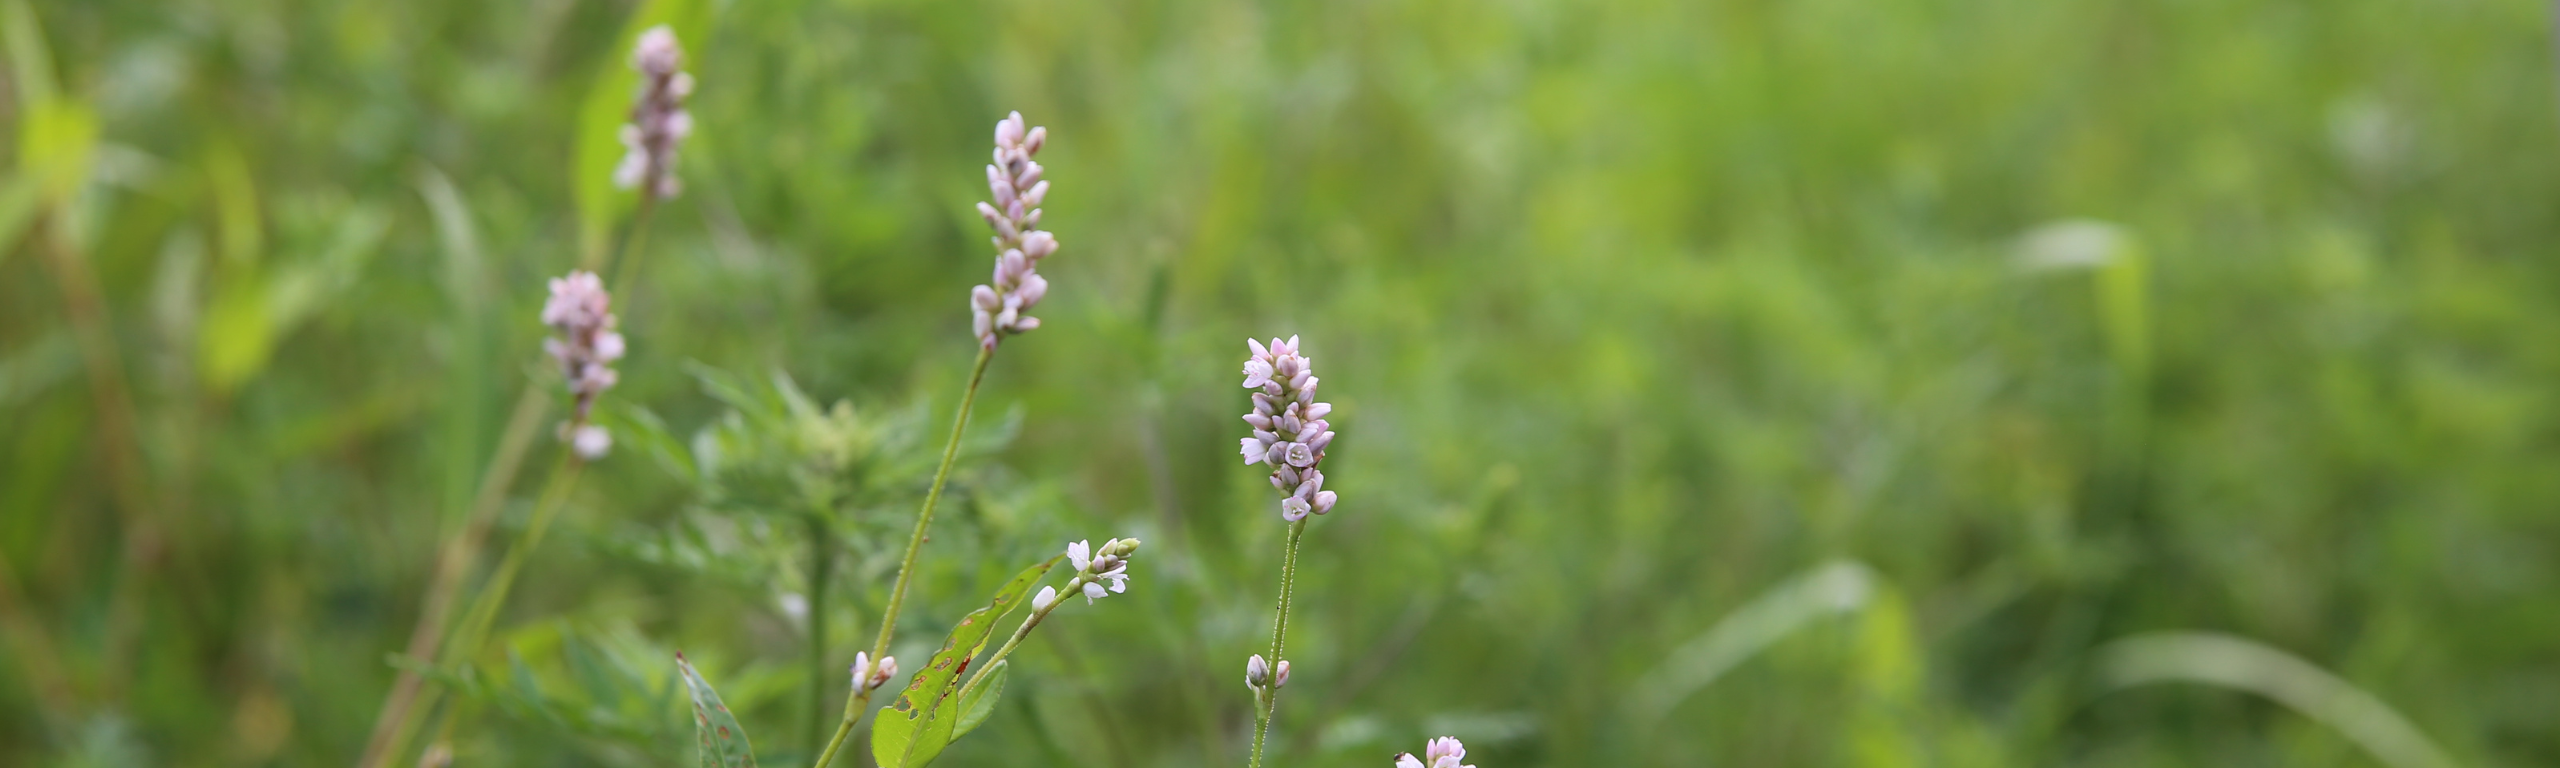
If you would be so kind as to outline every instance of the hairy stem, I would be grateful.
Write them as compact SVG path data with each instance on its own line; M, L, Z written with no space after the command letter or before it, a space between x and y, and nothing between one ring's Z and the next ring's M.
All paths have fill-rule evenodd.
M871 656L876 661L887 654L899 613L912 576L918 552L927 537L927 532L969 419L976 394L994 351L993 346L981 345L940 463L919 514L901 563ZM839 727L815 763L815 768L827 768L867 707L872 690L862 688L848 699Z
M1276 711L1278 691L1276 668L1283 658L1287 623L1299 547L1307 520L1303 518L1290 525L1283 564L1281 586L1277 603L1274 632L1269 659L1274 668L1273 684L1265 690L1257 723L1254 746L1249 766L1259 768L1263 761L1265 740Z

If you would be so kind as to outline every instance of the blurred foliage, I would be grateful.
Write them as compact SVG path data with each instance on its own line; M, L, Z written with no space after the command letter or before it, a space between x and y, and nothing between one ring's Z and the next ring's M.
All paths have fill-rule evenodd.
M1014 658L1004 703L942 765L1237 765L1252 724L1237 668L1266 636L1283 531L1260 473L1236 465L1244 336L1302 334L1340 410L1328 478L1343 507L1309 528L1278 764L1379 766L1433 734L1462 736L1476 765L2364 765L2356 740L2264 697L2196 685L2115 688L2098 670L2108 642L2148 631L2209 630L2281 649L2379 698L2466 766L2560 764L2560 344L2560 157L2548 5L2518 0L2028 2L2024 0L1313 0L1309 2L711 0L652 7L683 21L698 87L682 197L655 213L636 290L616 298L632 351L602 406L620 446L586 475L476 665L438 672L461 693L443 720L460 764L659 766L693 759L674 650L698 662L774 766L807 762L843 691L811 711L806 623L827 622L832 685L868 632L972 355L964 295L990 264L973 203L993 121L1011 108L1050 128L1048 225L1064 242L1040 331L1004 345L894 650L916 660L1013 570L1079 538L1145 537L1129 595L1063 609ZM541 284L597 248L593 126L641 11L625 0L16 0L0 5L7 69L0 193L0 761L0 765L348 765L362 749L445 532L460 523L519 389L552 384L539 357ZM1633 694L1712 650L1720 621L1835 561L1864 563L1862 599L1803 617L1642 719ZM835 553L830 610L808 610L811 551ZM541 478L518 481L496 542L520 525Z

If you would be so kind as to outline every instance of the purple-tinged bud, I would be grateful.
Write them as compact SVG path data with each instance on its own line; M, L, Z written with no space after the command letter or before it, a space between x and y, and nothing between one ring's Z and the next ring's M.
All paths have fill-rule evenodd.
M1286 660L1281 660L1274 666L1272 677L1272 687L1276 689L1287 685L1290 677L1291 663Z
M1242 417L1248 424L1254 426L1257 432L1269 430L1274 425L1271 417L1259 414L1247 414Z
M1013 148L1022 143L1025 135L1024 122L1019 112L1015 110L1006 118L998 122L995 131L995 144L1001 148Z
M1336 492L1328 490L1318 492L1311 501L1314 514L1322 515L1330 512L1335 505L1337 497Z
M1002 304L1001 300L993 289L985 285L981 285L973 287L971 297L972 305L979 309L992 312L1000 308Z
M1040 181L1044 168L1038 162L1026 161L1023 169L1014 180L1014 185L1019 189L1027 189L1035 185Z
M1036 127L1031 129L1023 143L1023 147L1026 154L1037 154L1045 144L1046 134L1045 127ZM1017 111L1014 119L1019 120Z
M1271 672L1263 657L1258 654L1250 655L1246 668L1246 681L1249 688L1262 688L1269 684L1271 679Z
M693 126L689 113L682 108L682 101L693 91L693 77L681 71L682 50L672 30L663 24L643 32L635 45L632 66L641 73L641 85L629 118L620 135L626 153L614 172L614 183L621 188L639 188L657 199L673 198L681 187L673 174L678 144L690 135Z
M992 228L997 226L997 222L1003 218L1004 214L989 203L981 202L977 204L977 209L983 219Z
M1027 308L1037 303L1045 294L1049 284L1044 277L1035 273L1028 273L1022 279L1022 285L1014 295L1020 299L1021 305Z
M1034 231L1024 235L1022 251L1029 257L1036 260L1044 258L1057 250L1058 242L1051 233L1044 231Z
M1025 205L1034 208L1038 207L1048 191L1049 186L1048 181L1044 180L1032 186L1028 191L1022 193L1021 198Z
M1330 414L1333 409L1331 403L1318 403L1306 407L1302 417L1311 420L1321 420Z

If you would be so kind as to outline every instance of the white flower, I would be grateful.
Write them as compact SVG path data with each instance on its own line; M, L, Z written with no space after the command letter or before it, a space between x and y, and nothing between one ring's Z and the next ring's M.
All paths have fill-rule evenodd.
M582 460L593 461L606 455L612 444L611 436L604 427L593 424L584 424L576 427L573 431L571 440L573 449Z
M1090 553L1089 540L1081 540L1068 545L1066 552L1071 562L1080 572L1088 569L1090 561Z
M866 652L857 652L857 657L850 669L853 687L857 692L875 689L886 683L895 676L898 668L894 656L882 656L875 668Z
M1409 753L1399 753L1396 758L1396 768L1425 768L1422 762Z
M1474 768L1460 764L1465 755L1464 745L1457 738L1445 736L1434 739L1427 744L1425 759L1429 763L1428 768Z
M1089 540L1071 543L1067 549L1067 555L1078 571L1077 580L1070 584L1071 588L1079 584L1089 603L1111 594L1124 593L1129 575L1127 571L1127 557L1137 549L1140 540L1133 539L1111 539L1099 548L1090 547Z

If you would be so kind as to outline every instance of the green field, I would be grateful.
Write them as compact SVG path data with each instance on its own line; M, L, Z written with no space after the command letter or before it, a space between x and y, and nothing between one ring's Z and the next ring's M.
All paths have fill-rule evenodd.
M1003 699L941 766L1244 766L1256 709L1238 668L1268 647L1286 535L1264 467L1239 464L1246 337L1301 336L1341 435L1323 466L1341 507L1307 526L1288 631L1292 664L1265 765L1385 768L1435 735L1463 737L1475 766L2544 766L2560 764L2560 112L2551 5L2520 0L1303 0L448 0L0 0L0 766L355 766L404 666L436 692L392 765L434 745L458 766L676 766L697 760L678 650L716 684L767 767L809 766L836 725L855 651L868 650L973 364L969 287L991 279L981 201L991 125L1012 109L1048 129L1044 324L994 354L891 647L910 673L1006 578L1075 540L1141 536L1126 595L1066 602L1012 658ZM543 349L545 279L609 262L628 356L594 410L615 446L581 471L552 433L571 403ZM610 184L637 33L672 21L695 83L678 197L646 210ZM523 569L481 638L433 659L402 659L446 545L479 509L493 525L456 598L471 602L511 552Z

